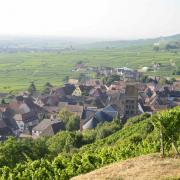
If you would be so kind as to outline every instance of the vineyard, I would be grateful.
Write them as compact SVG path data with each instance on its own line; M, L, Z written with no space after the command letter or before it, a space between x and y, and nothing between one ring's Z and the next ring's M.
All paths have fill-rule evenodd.
M103 166L117 161L151 153L162 152L162 142L163 144L164 155L169 155L173 153L178 153L178 148L180 148L180 107L178 107L173 109L164 111L156 114L151 117L147 115L143 115L128 120L128 123L123 126L115 124L118 122L112 122L113 125L109 124L103 125L97 129L81 134L78 132L62 132L49 139L40 139L36 141L26 140L27 141L10 139L1 144L0 151L0 175L2 180L13 179L35 179L39 180L46 179L65 179L97 169ZM112 128L113 134L109 133L105 134L99 138L99 133L105 132L107 132L107 127ZM176 144L177 151L171 148L172 143ZM16 159L12 159L12 152L16 157ZM163 135L163 142L160 135ZM99 128L104 131L99 132Z

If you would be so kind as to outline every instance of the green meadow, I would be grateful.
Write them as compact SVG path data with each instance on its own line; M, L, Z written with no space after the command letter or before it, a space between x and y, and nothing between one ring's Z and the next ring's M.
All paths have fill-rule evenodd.
M153 62L161 63L162 67L155 72L150 70L147 74L154 75L159 75L168 77L172 77L172 73L176 68L180 67L180 55L178 52L174 53L174 52L163 51L157 52L153 51L151 47L142 48L140 47L132 47L128 48L122 48L100 49L94 49L58 52L28 52L6 53L0 53L0 91L2 92L17 91L26 89L33 80L39 90L40 90L47 81L54 85L59 86L63 84L63 79L67 76L74 78L78 77L79 72L72 71L75 65L79 61L83 61L88 66L101 66L120 67L125 66L130 68L139 69L145 66L152 66ZM179 78L177 75L173 77Z

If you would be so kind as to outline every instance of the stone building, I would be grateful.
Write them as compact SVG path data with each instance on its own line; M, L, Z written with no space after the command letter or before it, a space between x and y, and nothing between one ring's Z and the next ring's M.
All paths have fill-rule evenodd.
M124 116L127 118L134 116L138 114L138 88L136 84L128 84L125 89L124 104Z

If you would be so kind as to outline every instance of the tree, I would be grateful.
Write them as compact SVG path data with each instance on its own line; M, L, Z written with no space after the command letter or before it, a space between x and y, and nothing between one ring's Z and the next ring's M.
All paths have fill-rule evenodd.
M149 81L148 76L147 75L143 75L140 80L141 82L146 83Z
M161 78L158 83L161 85L165 85L166 83L166 79L165 78Z
M30 86L28 87L28 91L32 94L36 92L36 87L34 83L35 82L31 82Z
M79 78L80 79L78 79L80 83L82 83L86 82L87 78L88 79L86 75L84 73L80 73Z
M104 77L102 81L103 81L103 84L110 85L115 81L119 81L120 80L120 76L118 75L112 75L108 77Z
M73 113L69 111L65 108L64 108L59 112L59 116L62 121L66 124L68 122L69 118L69 117L73 115Z
M175 78L174 78L170 78L172 79L166 79L166 84L172 84L177 81L176 80Z
M6 102L4 98L1 100L1 104L4 105L6 104Z
M68 122L66 124L66 130L72 131L77 130L79 130L80 126L80 118L74 115L72 115L71 117L70 115Z
M153 49L154 51L158 52L160 50L159 46L154 46Z
M73 113L69 111L65 108L63 109L59 112L59 116L62 121L64 122L66 130L72 131L77 130L79 129L80 125L80 118L78 117Z
M66 84L69 80L69 76L65 76L63 80Z
M48 82L44 85L43 94L49 94L51 90L51 89L53 86Z
M179 137L180 131L180 107L176 107L176 108L170 110L166 110L158 113L154 116L152 117L152 121L155 127L159 132L160 135L161 151L163 157L165 154L165 146L164 148L165 143L168 144L170 143L175 151L176 154L180 154L179 153L177 146L177 141Z

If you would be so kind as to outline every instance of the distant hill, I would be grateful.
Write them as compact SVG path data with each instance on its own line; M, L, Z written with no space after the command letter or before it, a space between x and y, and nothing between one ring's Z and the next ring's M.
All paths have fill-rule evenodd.
M176 34L178 35L166 36L164 36L156 38L143 39L131 40L122 40L106 41L99 41L92 43L88 43L81 45L82 47L87 48L124 48L134 46L145 46L149 45L153 46L154 43L163 42L163 43L167 43L173 41L180 41L180 34Z
M105 41L93 39L71 38L62 37L64 38L56 37L0 37L0 50L14 49L17 50L32 50L36 50L45 51L43 50L50 51L54 50L71 49L87 49L91 48L96 49L96 48L100 49L109 48L124 48L134 46L142 46L153 45L154 43L158 43L160 42L164 44L169 42L176 41L180 41L180 34L169 36L164 36L156 38L148 39L127 40L119 40Z
M127 179L130 180L145 180L143 179L150 180L171 179L176 180L180 179L180 158L177 159L173 158L167 158L163 159L157 154L149 154L151 155L147 155L134 158L115 163L109 165L84 175L82 175L72 178L72 180L125 180Z

